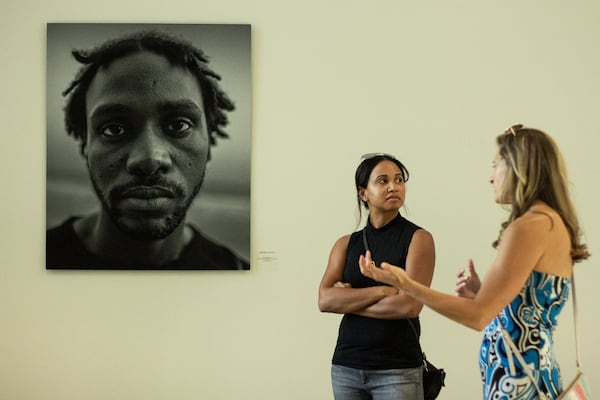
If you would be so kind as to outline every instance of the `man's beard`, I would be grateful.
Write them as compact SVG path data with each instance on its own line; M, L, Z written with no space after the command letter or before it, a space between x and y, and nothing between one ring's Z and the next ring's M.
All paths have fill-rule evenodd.
M140 179L129 184L118 186L112 189L107 194L101 190L90 170L90 178L97 196L105 212L118 229L134 240L143 241L153 241L163 239L167 237L182 223L186 216L188 210L199 191L202 185L204 178L204 171L198 183L193 189L191 194L186 199L186 192L179 184L167 182L164 178ZM149 185L158 184L162 186L169 187L175 194L177 199L185 199L184 203L176 208L168 215L161 217L159 221L151 223L151 218L138 217L139 223L130 224L126 220L130 220L134 217L127 217L119 208L114 206L121 200L121 193L130 186Z

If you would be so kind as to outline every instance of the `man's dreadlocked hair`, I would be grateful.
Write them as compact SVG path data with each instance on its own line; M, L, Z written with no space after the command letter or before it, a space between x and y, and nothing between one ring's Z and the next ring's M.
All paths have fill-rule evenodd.
M61 95L68 97L65 109L65 122L67 133L72 136L80 142L80 149L83 155L86 144L86 94L90 84L98 71L103 66L107 66L115 60L126 56L137 51L144 50L166 57L171 63L188 69L198 80L202 93L208 128L210 144L215 145L218 138L226 138L230 136L222 129L229 123L226 112L234 110L234 104L217 82L222 78L208 67L209 58L202 51L185 40L157 31L143 31L104 42L99 46L90 50L72 50L72 56L83 65L69 86Z

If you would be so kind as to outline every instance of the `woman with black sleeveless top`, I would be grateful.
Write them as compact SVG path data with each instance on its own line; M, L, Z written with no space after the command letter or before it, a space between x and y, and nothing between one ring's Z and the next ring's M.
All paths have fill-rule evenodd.
M434 242L430 233L401 216L398 210L404 205L406 190L405 184L409 177L408 171L400 161L388 154L377 153L364 155L355 173L355 180L359 213L363 206L369 211L368 220L364 229L344 236L337 240L331 251L327 267L319 288L319 307L322 312L344 314L340 325L338 339L332 361L332 384L335 399L351 400L356 399L388 400L393 399L423 399L422 372L422 362L418 340L409 322L420 333L418 316L423 305L392 287L377 282L361 274L358 262L360 255L369 249L375 263L388 262L395 265L404 265L407 273L411 278L427 286L431 284L435 260Z

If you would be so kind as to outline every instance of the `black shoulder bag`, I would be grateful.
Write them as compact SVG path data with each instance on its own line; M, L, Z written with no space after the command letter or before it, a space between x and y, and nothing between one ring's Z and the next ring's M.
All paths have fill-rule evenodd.
M422 356L423 366L423 378L424 400L432 400L436 399L440 392L442 387L445 386L445 378L446 374L444 369L439 369L429 362L426 357L420 346L420 342L415 328L411 320L407 318L407 320L417 339L419 346L419 351Z
M419 352L422 356L423 368L423 378L424 400L432 400L436 399L440 392L442 387L445 386L445 380L446 374L444 369L439 369L428 361L425 354L422 350L420 343L419 336L415 327L411 320L407 319L408 322L417 340L419 347ZM362 229L362 237L365 250L369 250L366 234L366 229Z

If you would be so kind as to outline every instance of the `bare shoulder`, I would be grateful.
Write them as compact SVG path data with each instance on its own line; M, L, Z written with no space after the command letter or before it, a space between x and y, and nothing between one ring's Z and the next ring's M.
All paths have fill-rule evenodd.
M343 254L345 257L345 253L348 247L349 240L351 236L351 234L347 234L342 236L336 240L332 247L331 251L330 258L333 257L339 256Z
M541 252L552 227L553 223L549 217L531 213L526 213L509 224L502 233L499 250L504 250L509 249L513 252L518 248L532 252Z
M563 221L559 214L553 209L546 205L536 206L510 224L503 233L501 246L504 246L524 260L525 254L536 257L532 268L538 271L563 276L569 276L572 262L570 254L570 237Z
M424 229L419 229L414 233L413 238L413 240L428 242L433 243L433 238L432 234L428 231Z
M536 205L529 210L523 215L511 223L506 229L507 233L512 232L516 234L531 235L529 234L540 235L550 234L564 227L564 223L558 213L552 208L546 205Z
M418 229L413 235L411 242L409 246L409 259L412 256L422 254L429 254L433 255L435 252L434 240L432 234L426 230L422 229Z
M347 248L351 234L346 234L348 235L344 235L337 239L333 246L334 248L338 247L342 247Z

